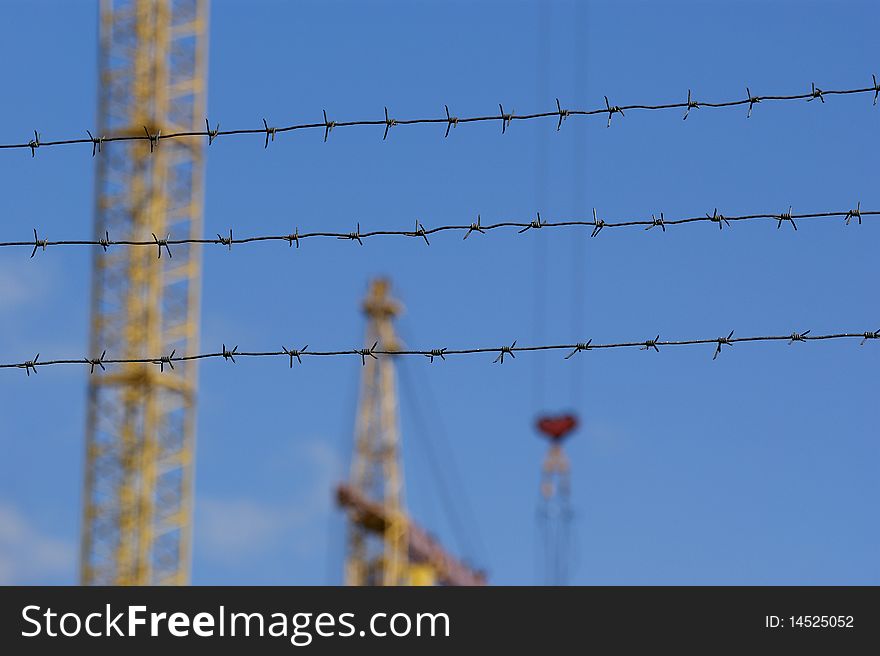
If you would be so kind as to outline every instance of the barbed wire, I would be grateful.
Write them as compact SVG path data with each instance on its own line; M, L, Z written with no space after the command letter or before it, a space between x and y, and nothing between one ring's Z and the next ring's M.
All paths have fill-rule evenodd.
M556 119L556 130L560 131L565 119L574 116L607 115L607 127L610 127L615 113L623 117L627 111L654 111L685 109L683 119L687 119L691 109L748 106L747 119L751 116L754 106L760 103L804 100L811 101L818 99L824 104L826 97L837 95L873 94L873 104L876 105L880 89L876 76L872 74L872 83L870 87L843 89L820 89L813 83L809 92L789 95L753 95L747 86L746 98L714 102L695 100L689 88L686 101L651 105L647 104L611 105L608 96L604 96L605 106L594 109L565 109L557 97L555 110L525 114L505 111L503 105L499 103L499 114L463 117L451 115L448 105L444 105L445 117L399 119L391 117L387 105L384 109L384 118L341 121L331 121L323 109L323 121L271 127L266 118L261 119L264 127L221 130L218 122L212 130L210 121L206 118L204 131L193 130L164 133L158 128L143 127L143 134L135 133L96 136L86 129L87 137L42 141L39 130L34 130L34 137L26 142L0 144L0 149L29 149L33 158L39 148L64 145L91 144L93 157L101 152L104 144L128 141L148 141L151 154L163 140L187 138L207 138L209 146L220 137L236 135L261 135L265 150L278 134L300 130L321 130L325 143L333 130L346 127L363 126L383 127L383 140L387 139L391 128L410 125L427 124L445 125L445 137L449 136L450 130L462 124L499 121L503 135L513 122L547 118Z
M377 360L379 356L420 356L428 358L432 363L437 359L446 361L447 356L486 354L495 354L494 363L504 363L506 356L515 360L515 353L554 351L566 351L564 359L568 360L580 352L605 349L634 348L659 352L660 347L711 345L715 346L712 360L716 359L724 346L732 346L737 343L776 342L786 341L790 345L796 342L821 341L847 339L860 339L862 345L869 340L880 339L880 329L872 331L812 335L810 330L782 335L734 337L734 330L724 337L662 341L659 334L654 338L641 341L608 343L595 343L590 339L584 342L547 345L517 346L517 341L513 340L510 345L495 347L436 348L415 350L407 349L381 349L376 341L371 347L324 351L310 350L308 345L298 348L289 348L282 346L278 351L239 351L237 345L229 349L224 342L220 351L191 355L178 355L174 349L168 355L130 358L108 358L106 349L97 357L58 359L40 362L38 352L33 359L17 363L0 363L0 369L24 369L27 375L37 372L37 367L60 365L81 365L89 367L91 374L97 369L106 370L106 365L119 364L155 364L164 372L166 366L173 371L174 363L219 358L235 364L237 358L278 357L289 359L289 368L293 368L294 361L301 365L303 357L358 357L364 365L369 357Z
M429 236L439 233L452 231L463 232L465 240L473 233L482 233L507 228L515 228L521 234L533 229L572 227L583 227L591 229L591 236L595 237L605 228L644 226L646 231L658 226L664 233L667 227L700 222L716 223L720 230L736 221L769 220L777 222L777 229L787 222L797 231L796 220L842 218L847 226L855 218L861 225L863 217L880 215L880 211L861 210L860 202L851 210L794 214L790 206L787 212L775 214L768 213L732 216L724 216L715 208L711 214L674 219L666 219L663 212L648 219L609 221L599 218L594 208L592 220L564 220L553 222L543 221L538 211L534 220L527 222L505 221L492 224L482 224L480 215L471 224L444 225L427 228L417 219L413 230L391 230L385 229L362 231L359 222L354 232L335 232L321 231L300 233L297 227L293 233L235 238L231 227L227 236L217 234L217 238L188 238L172 239L170 234L161 239L151 232L151 240L136 240L132 239L112 240L107 230L104 238L93 240L52 240L41 238L35 227L33 240L0 242L0 247L23 247L31 249L31 259L41 250L45 251L48 246L98 246L106 252L110 246L145 247L156 248L159 259L163 253L172 258L171 246L188 244L225 246L231 251L232 245L276 241L285 242L298 248L301 240L313 238L326 238L355 241L362 245L365 238L394 236L416 238L430 245Z

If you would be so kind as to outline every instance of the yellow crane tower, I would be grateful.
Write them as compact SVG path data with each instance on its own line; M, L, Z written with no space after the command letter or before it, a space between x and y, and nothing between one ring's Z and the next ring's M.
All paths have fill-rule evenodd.
M203 139L161 139L161 134L198 130L205 115L207 4L204 0L102 0L100 4L100 44L98 134L94 134L96 170L95 239L156 239L157 249L127 249L110 247L96 253L93 266L91 357L129 358L197 352L200 265L199 250L182 245L167 249L166 237L199 238L202 231ZM195 362L128 364L110 373L95 365L89 379L86 442L86 469L81 544L81 581L85 584L185 584L189 581L196 376ZM100 142L100 136L141 135L141 141Z
M394 356L370 357L369 352L374 345L377 350L394 351L401 349L392 321L402 310L401 305L390 296L390 281L378 278L372 282L363 306L367 319L367 347L362 353L364 363L355 439L355 448L349 483L337 487L337 501L348 512L348 547L345 570L345 584L358 586L373 585L393 586L404 585L485 585L485 577L450 555L425 531L407 517L404 507L396 380Z

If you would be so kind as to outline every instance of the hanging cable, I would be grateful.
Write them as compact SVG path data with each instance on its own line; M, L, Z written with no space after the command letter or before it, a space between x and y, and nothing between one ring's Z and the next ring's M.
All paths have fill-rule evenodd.
M454 450L451 446L442 421L443 415L434 399L429 381L424 379L416 386L407 361L402 361L398 367L402 392L401 397L405 403L415 426L415 434L421 438L419 443L425 448L430 471L435 480L446 518L458 546L463 554L478 559L479 564L488 562L486 549L482 540L480 528L461 477ZM405 327L405 320L401 320L400 332L408 339L408 332Z
M574 13L574 94L579 101L587 96L588 75L587 51L585 44L587 38L589 2L575 3ZM573 239L572 244L572 269L573 295L571 323L572 334L584 334L585 328L584 306L585 300L585 240ZM572 169L574 180L572 187L572 210L576 214L587 209L587 201L589 186L586 163L587 137L584 130L584 139L580 141L576 139L572 140ZM580 408L584 398L584 362L571 369L571 409Z
M546 309L545 296L547 292L546 255L546 232L537 231L533 248L533 338L539 341L543 340ZM554 536L547 496L540 490L536 514L541 555L539 576L544 584L552 583L555 555ZM537 32L536 97L544 97L549 67L549 26L552 9L552 3L545 4L537 3ZM545 140L537 136L536 144L534 181L535 205L543 208L546 196L546 163L547 157ZM532 412L536 415L544 411L545 404L546 368L543 362L535 360L532 365L533 373L531 377L532 389L531 399L533 404Z
M546 317L547 271L547 237L539 229L534 237L533 256L533 339L538 342L544 341ZM536 97L545 97L547 93L547 78L550 67L550 24L552 17L552 3L542 4L538 3L538 26L536 78ZM535 207L545 207L547 194L547 141L540 134L536 133L535 178ZM533 388L532 399L537 405L536 411L542 411L545 404L546 372L545 363L535 360L533 366L532 384Z
M538 431L551 440L551 446L543 465L538 506L538 525L541 532L544 555L543 579L546 584L563 585L568 582L568 561L570 504L569 497L569 465L560 445L561 439L576 426L577 420L571 415L556 417L541 414L537 424ZM535 247L535 269L533 277L535 286L534 305L535 338L540 342L544 337L547 318L547 245L543 235L538 235ZM550 4L539 7L538 64L538 96L543 95L550 70L550 31L552 16ZM539 140L535 161L536 165L535 181L537 205L543 206L547 192L547 161L545 140ZM536 388L532 398L537 402L536 414L546 411L545 389L547 384L545 363L536 361L533 382ZM582 260L582 253L576 253L575 257ZM563 117L560 113L560 128Z
M359 386L358 376L346 376L344 400L340 410L341 415L344 411L345 420L335 441L335 447L338 454L353 454L355 449L354 427L356 427ZM340 585L344 580L344 576L339 575L341 571L340 564L345 562L344 546L344 527L337 514L330 512L328 516L327 530L328 544L326 555L326 575L327 585ZM350 462L345 458L346 472L350 467ZM329 496L332 490L327 490Z

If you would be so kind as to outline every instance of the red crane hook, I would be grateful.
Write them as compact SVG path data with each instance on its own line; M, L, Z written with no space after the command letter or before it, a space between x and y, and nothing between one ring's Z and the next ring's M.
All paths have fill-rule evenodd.
M578 420L576 416L571 414L555 416L543 416L538 419L536 423L536 428L548 438L551 442L556 443L560 442L578 426Z

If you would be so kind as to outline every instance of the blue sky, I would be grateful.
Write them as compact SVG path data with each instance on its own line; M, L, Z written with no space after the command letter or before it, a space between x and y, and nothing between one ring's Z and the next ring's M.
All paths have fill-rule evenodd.
M408 362L402 414L408 506L417 519L503 584L539 582L535 518L539 468L545 447L531 426L538 412L576 409L583 427L566 446L572 462L577 553L571 580L576 583L879 584L880 546L876 382L880 345L833 343L734 345L713 362L711 348L591 352L564 362L559 354L523 354L501 366L484 357ZM589 2L470 2L303 3L215 1L210 18L209 116L226 128L319 120L324 107L334 120L369 117L441 115L444 103L460 115L552 109L557 96L568 106L679 101L692 89L697 100L809 90L867 86L880 61L875 30L880 9L872 2ZM875 286L878 222L846 226L837 220L778 230L773 223L686 226L667 231L611 230L592 240L582 229L460 237L439 234L428 247L413 240L311 241L298 250L277 244L205 249L201 340L206 351L237 343L242 351L308 342L313 348L353 347L363 340L359 301L374 274L390 275L407 310L400 327L408 344L420 347L626 340L737 335L874 330L880 326ZM609 218L696 215L717 208L725 214L880 207L876 160L880 115L866 95L793 103L721 110L628 113L606 130L604 117L569 119L558 134L553 120L515 123L503 137L497 124L461 125L444 141L441 126L397 127L383 143L381 127L339 129L325 145L318 131L280 135L267 151L260 136L219 139L208 152L205 233L250 234L390 227L507 219L589 217L592 206ZM341 581L344 530L330 488L347 470L360 365L355 359L311 360L291 370L281 361L206 362L200 369L193 583L318 584ZM82 482L86 369L54 367L29 378L15 369L0 374L0 582L74 583ZM95 125L97 18L93 2L2 2L7 31L0 45L4 86L0 142L79 135ZM29 260L23 248L0 251L0 361L86 355L91 252L58 247ZM34 226L52 239L91 235L94 170L87 147L0 152L2 239L28 239ZM458 540L445 516L427 459L430 443L447 471L453 458L471 509L467 540Z

